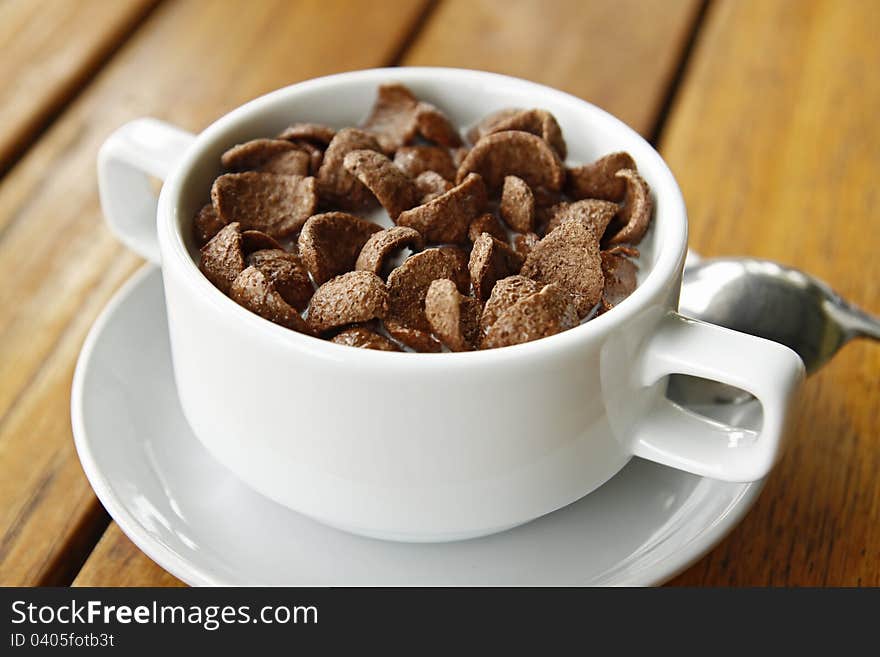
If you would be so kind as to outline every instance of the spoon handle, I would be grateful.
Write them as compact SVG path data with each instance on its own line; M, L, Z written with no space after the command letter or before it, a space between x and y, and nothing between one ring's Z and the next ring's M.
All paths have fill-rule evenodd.
M847 333L849 337L866 337L871 339L880 341L880 319L848 303L844 303L836 307L837 313L837 319Z

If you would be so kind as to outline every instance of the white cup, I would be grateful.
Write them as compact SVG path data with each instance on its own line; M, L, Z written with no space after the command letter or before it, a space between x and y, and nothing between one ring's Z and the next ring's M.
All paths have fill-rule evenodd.
M676 180L657 152L634 131L599 108L565 93L530 82L484 72L431 68L392 68L337 74L280 89L237 108L195 136L153 119L134 120L111 135L100 151L98 166L101 201L109 225L124 243L162 267L176 384L184 414L204 446L242 480L269 498L322 522L359 534L404 541L448 541L499 532L553 511L588 494L618 472L634 455L700 475L731 481L752 481L766 476L779 452L793 399L804 374L796 353L776 343L683 318L676 312L687 239L686 211ZM655 224L642 246L642 278L634 293L613 310L571 330L535 342L487 351L435 354L392 353L350 348L289 331L245 310L215 288L197 269L197 250L191 238L191 218L206 201L224 149L249 139L273 135L294 121L315 121L337 126L357 125L371 106L378 84L398 80L448 113L456 125L467 125L502 107L539 107L551 110L562 126L572 160L586 162L613 151L628 150L655 194ZM750 391L762 404L763 422L759 432L726 426L686 411L664 398L665 383L672 372L720 381ZM165 180L158 203L146 176Z

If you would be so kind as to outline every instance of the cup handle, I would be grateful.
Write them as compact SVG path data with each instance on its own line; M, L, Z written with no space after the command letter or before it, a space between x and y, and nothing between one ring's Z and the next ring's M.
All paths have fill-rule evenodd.
M662 397L636 427L632 452L637 456L702 476L733 482L755 481L767 475L779 454L787 418L804 375L804 364L794 351L778 343L684 317L671 312L661 322L646 346L638 373L641 385L652 386L671 373L684 374L714 380L746 390L757 398L763 408L763 422L760 431L737 428L697 415Z
M171 173L183 154L195 140L195 136L170 124L151 118L140 118L121 126L106 139L97 155L98 182L101 205L108 226L121 242L148 260L158 264L160 260L156 224L158 198L150 185L149 176L165 180Z

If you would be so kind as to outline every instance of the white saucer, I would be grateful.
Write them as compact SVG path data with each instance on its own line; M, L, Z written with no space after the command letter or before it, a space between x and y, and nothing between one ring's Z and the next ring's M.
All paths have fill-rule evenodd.
M119 291L93 327L80 354L72 391L73 431L82 465L99 499L128 536L157 563L185 582L195 585L656 585L674 576L715 546L739 521L757 498L762 483L733 484L704 479L636 459L602 488L570 506L521 527L486 538L446 544L399 544L358 537L318 524L253 492L211 458L193 435L179 407L171 367L160 270L145 267ZM755 419L747 417L737 423L745 427Z

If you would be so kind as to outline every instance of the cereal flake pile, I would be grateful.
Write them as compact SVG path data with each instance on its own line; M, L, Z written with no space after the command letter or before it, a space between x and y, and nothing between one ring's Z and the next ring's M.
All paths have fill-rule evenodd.
M250 311L289 329L349 346L390 351L439 352L497 348L543 338L568 329L615 306L636 288L638 245L650 225L653 210L650 191L629 154L617 151L587 165L565 167L566 144L554 115L541 109L506 109L490 114L463 137L438 108L417 99L407 87L394 83L380 86L374 107L362 125L338 130L314 123L295 123L276 137L240 143L221 156L224 173L213 182L210 201L195 216L192 230L201 250L200 269L215 286ZM379 203L396 225L387 229L360 216L372 212Z

